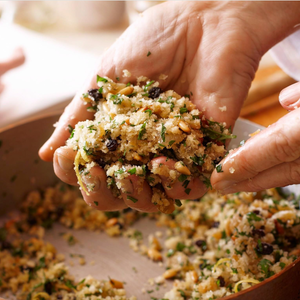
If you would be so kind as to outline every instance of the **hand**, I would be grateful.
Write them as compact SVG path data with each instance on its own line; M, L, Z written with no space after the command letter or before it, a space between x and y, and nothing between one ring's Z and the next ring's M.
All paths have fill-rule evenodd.
M125 32L100 59L99 68L95 71L101 76L105 75L113 79L117 77L125 81L122 75L122 70L127 69L133 75L125 80L133 82L137 76L143 75L149 78L158 80L160 74L165 74L169 77L164 81L159 80L162 89L173 89L180 94L193 93L192 100L200 110L205 110L205 114L217 121L226 123L228 127L233 124L238 116L242 103L245 98L261 57L265 51L277 41L274 35L271 39L263 35L267 32L274 32L273 25L270 21L264 22L265 17L263 8L250 2L245 3L189 2L171 2L154 7L143 14L138 21L128 28ZM93 114L86 111L86 107L80 99L81 94L87 90L96 87L96 73L84 88L77 95L62 115L55 131L39 152L42 159L50 161L54 157L54 169L58 177L69 184L77 185L77 181L73 168L75 154L73 150L62 147L69 136L68 125L74 126L78 121L93 118ZM132 194L138 201L133 203L124 197L124 201L114 198L106 186L106 179L105 172L98 166L92 173L92 179L96 187L89 197L83 192L84 199L88 203L101 210L115 210L130 206L137 209L147 211L155 211L156 207L151 203L151 192L149 187L145 182L143 193L137 194L133 175ZM200 198L207 190L201 181L194 179L188 186L191 190L190 197ZM170 197L178 197L180 191L176 184L168 193ZM220 107L227 107L227 112L221 112ZM260 30L263 25L264 31ZM151 55L147 56L149 50Z
M279 97L282 106L287 109L292 111L278 121L250 139L241 147L232 152L221 162L223 173L214 172L211 179L215 188L224 194L242 191L254 192L273 187L281 187L293 184L300 183L300 131L299 127L300 115L300 110L296 108L300 103L300 83L298 82L283 90Z
M0 77L5 73L10 70L19 66L23 64L25 60L25 57L23 52L21 48L17 48L19 49L15 49L10 58L5 61L1 62L0 63ZM3 91L4 87L0 80L0 93Z

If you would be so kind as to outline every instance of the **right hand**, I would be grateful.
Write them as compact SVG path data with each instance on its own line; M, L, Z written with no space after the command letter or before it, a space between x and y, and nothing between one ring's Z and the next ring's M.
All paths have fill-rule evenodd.
M143 75L153 79L158 80L160 74L165 74L169 77L164 81L160 81L160 85L163 90L172 89L182 95L193 92L191 99L199 109L205 111L206 116L210 117L219 122L226 122L227 126L233 126L238 116L261 57L270 47L284 36L275 38L274 24L266 18L266 5L259 2L231 2L227 3L209 2L166 2L143 13L139 20L130 26L120 38L102 55L99 66L94 75L65 110L53 134L40 150L39 154L42 159L49 161L54 158L54 168L58 177L69 184L76 185L77 181L73 167L74 158L76 153L71 149L62 147L69 136L68 125L75 126L77 122L93 118L93 114L86 111L86 107L80 99L81 94L89 89L96 87L96 74L114 79L118 76L122 82L134 82L137 77ZM139 195L135 188L134 175L132 179L131 195L139 200L135 203L126 200L126 194L120 199L114 198L106 185L106 176L104 170L96 166L91 173L91 180L96 183L96 189L87 196L83 191L83 196L86 202L98 209L105 210L117 210L128 206L145 211L156 211L156 207L151 202L151 189L145 181L143 190ZM196 178L188 186L191 190L189 197L200 198L206 191L204 184ZM171 197L181 197L180 186L175 184L172 190L167 191ZM122 78L122 72L126 68L133 75L129 78ZM271 10L275 20L278 8L275 3L276 9ZM219 109L223 106L227 108L226 113ZM98 202L98 207L93 203ZM149 50L151 55L147 56Z

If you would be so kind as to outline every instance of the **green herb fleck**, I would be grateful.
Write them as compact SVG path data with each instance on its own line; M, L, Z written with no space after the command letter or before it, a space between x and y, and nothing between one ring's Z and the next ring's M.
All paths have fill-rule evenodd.
M107 82L109 81L105 78L101 77L98 75L97 76L97 83L100 82L108 83Z
M173 140L169 142L169 146L172 146L175 142L175 140Z
M127 195L127 199L132 201L134 203L138 202L138 199L135 198L131 196Z
M183 108L182 106L180 109L180 114L186 113L188 111L186 107L186 105L185 103Z
M144 122L140 129L138 136L138 140L142 140L143 135L146 133L146 122Z
M218 164L216 167L217 174L218 173L222 173L223 172L222 168L222 164Z
M148 50L147 57L151 55L151 52L149 51Z
M183 206L182 205L182 202L178 199L175 199L175 205L179 207Z
M161 136L161 137L163 141L164 143L165 141L165 136L166 128L164 124L165 123L162 123Z
M127 171L127 172L132 175L136 174L136 168L133 168Z
M149 118L152 114L152 110L150 109L145 110L144 112L149 114Z
M97 207L99 203L96 201L94 201L94 203Z

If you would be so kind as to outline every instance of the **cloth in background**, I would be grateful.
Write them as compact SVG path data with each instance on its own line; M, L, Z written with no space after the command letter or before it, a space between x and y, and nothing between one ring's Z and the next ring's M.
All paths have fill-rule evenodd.
M300 29L295 32L273 47L270 52L274 60L280 68L290 76L296 80L300 82Z

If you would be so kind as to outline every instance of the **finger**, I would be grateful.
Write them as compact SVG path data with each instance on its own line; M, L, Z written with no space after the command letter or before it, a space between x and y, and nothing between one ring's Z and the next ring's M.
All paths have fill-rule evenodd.
M75 173L74 166L74 162L76 154L76 151L74 151L70 148L65 146L66 147L61 147L56 150L54 154L54 161L53 165L54 167L54 171L57 177L61 179L64 182L68 184L76 186L78 181Z
M221 162L222 168L222 172L218 173L214 171L211 178L211 182L214 188L218 190L223 190L227 187L245 180L254 177L261 172L280 164L293 161L300 157L300 152L299 125L299 111L295 110L282 118L277 122L248 140L245 145L233 151Z
M154 212L158 211L157 207L152 203L152 191L150 187L146 181L140 181L139 177L134 175L130 175L125 179L117 181L122 184L122 191L123 189L122 195L124 202L130 207L140 211L149 212Z
M296 108L300 107L300 82L296 82L298 83L293 84L282 90L280 94L279 95L279 99L280 103L284 109L285 108L287 110L292 110Z
M25 60L25 56L23 50L20 48L16 48L13 53L9 59L3 62L0 62L0 76L1 76L5 73L11 69L15 68L23 64Z
M65 145L66 140L70 137L69 125L74 128L79 121L83 121L88 119L92 119L94 116L94 112L88 112L86 104L81 100L82 92L78 92L70 104L66 108L64 112L61 116L52 135L44 144L39 151L39 155L43 160L48 161L52 161L55 150L60 147ZM95 75L92 80L89 84L87 89L97 88Z
M84 199L87 204L99 210L106 211L114 211L121 210L127 207L127 206L122 199L113 196L112 192L107 186L107 177L105 171L100 167L94 167L90 169L89 175L82 176L82 180L85 185L90 184L88 185L93 185L93 190L89 192L88 196L82 189L81 191Z
M233 193L241 191L252 192L257 192L265 189L277 187L283 187L288 185L300 183L300 158L295 161L281 164L277 166L273 167L258 174L254 177L250 179L243 181L228 187L220 191L223 194Z
M160 176L167 196L173 199L196 199L201 197L207 192L207 188L200 178L196 177L191 177L187 183L185 179L183 182L177 181L169 188L168 187L169 182L167 176ZM152 160L152 164L158 165L158 169L160 164L166 165L169 169L174 170L175 168L175 161L164 156L162 156Z
M93 191L89 192L89 196L83 191L81 191L85 201L90 205L96 209L108 211L119 210L127 207L127 206L122 199L119 199L113 196L111 190L107 186L107 178L105 172L102 168L98 167L93 167L88 174L82 176L82 180L85 185L90 184L94 185ZM78 185L78 180L74 168L74 160L76 155L76 151L74 151L70 148L65 146L57 149L54 154L54 170L56 175L63 181L68 184L73 185Z

